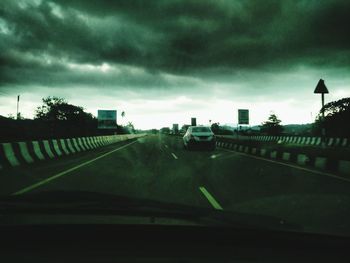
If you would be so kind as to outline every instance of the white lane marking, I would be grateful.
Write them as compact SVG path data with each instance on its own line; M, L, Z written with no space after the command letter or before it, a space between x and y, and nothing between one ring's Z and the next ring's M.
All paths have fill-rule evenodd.
M211 159L215 159L221 156L223 154L214 154L210 156Z
M166 148L168 148L168 145L165 145Z
M28 192L40 186L48 183L58 178L71 172L89 164L98 160L117 151L127 147L131 145L136 142L138 141L136 140L111 151L101 155L91 160L85 162L69 169L59 173L55 175L45 179L39 182L27 187L20 190L12 194L13 195L20 195L24 193Z
M206 189L206 188L202 186L200 187L199 188L199 189L207 199L212 206L216 209L219 210L223 210L223 208L221 206L215 199Z
M171 153L174 158L174 159L178 159L178 157L173 153Z
M300 170L312 173L326 176L341 180L348 182L350 182L350 179L347 179L330 173L314 170L307 168L298 166L291 164L279 162L274 160L266 159L261 157L255 156L248 154L243 153L229 150L225 149L222 149L222 150L242 155L248 157L252 158L269 162L277 164L284 166L291 167Z

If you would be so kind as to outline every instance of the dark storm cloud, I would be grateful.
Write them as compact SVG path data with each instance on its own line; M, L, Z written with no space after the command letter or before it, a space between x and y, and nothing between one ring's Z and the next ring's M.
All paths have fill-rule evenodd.
M181 75L194 75L204 79L208 72L225 72L236 69L253 70L270 67L280 70L297 65L344 67L350 66L350 35L347 28L350 23L350 1L314 1L310 0L298 1L276 1L272 0L260 1L219 1L110 1L56 0L54 1L2 1L0 5L1 52L0 57L0 84L10 84L15 82L48 85L90 84L95 85L103 84L107 86L115 85L144 87L155 86L163 87L171 84L162 77L163 72ZM118 77L114 77L110 74L88 74L68 68L67 63L99 65L108 62L111 66L124 65L145 69L147 72L137 78L128 71Z

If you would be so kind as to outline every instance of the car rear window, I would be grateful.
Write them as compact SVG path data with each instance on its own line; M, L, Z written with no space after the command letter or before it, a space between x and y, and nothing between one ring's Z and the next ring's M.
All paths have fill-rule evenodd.
M208 127L194 127L193 129L192 127L192 132L211 132L210 128Z

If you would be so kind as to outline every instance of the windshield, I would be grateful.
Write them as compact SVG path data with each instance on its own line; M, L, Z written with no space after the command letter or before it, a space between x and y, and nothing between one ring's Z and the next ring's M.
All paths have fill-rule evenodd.
M206 127L193 127L192 130L192 132L211 132L210 128Z
M156 212L168 217L192 213L202 209L224 215L247 214L258 224L263 215L298 225L306 232L350 235L350 33L350 2L341 0L318 1L260 1L252 0L220 1L203 0L199 1L156 1L1 0L0 8L0 208L12 206L21 216L27 213L15 198L25 198L43 214L55 208L58 214L64 214L63 207L80 211L83 200L90 200L83 209L92 209L103 201L100 212L110 213L127 212L136 217L145 212L149 216ZM193 136L186 132L190 126L193 132L213 132L214 136L205 135ZM38 204L49 200L62 203L53 205ZM2 217L11 210L1 209ZM37 195L36 201L29 201L32 195ZM37 222L48 220L43 215Z

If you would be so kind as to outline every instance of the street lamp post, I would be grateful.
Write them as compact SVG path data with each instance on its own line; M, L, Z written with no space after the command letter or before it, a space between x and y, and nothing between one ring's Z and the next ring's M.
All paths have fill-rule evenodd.
M324 94L329 92L325 84L323 79L320 79L314 91L315 94L321 94L322 108L321 107L322 121L322 131L321 129L322 135L322 145L324 148L325 144L325 138L326 134L325 127L324 119L325 121L324 110Z
M17 105L16 118L18 121L19 117L19 105L20 95L18 95L17 98Z

